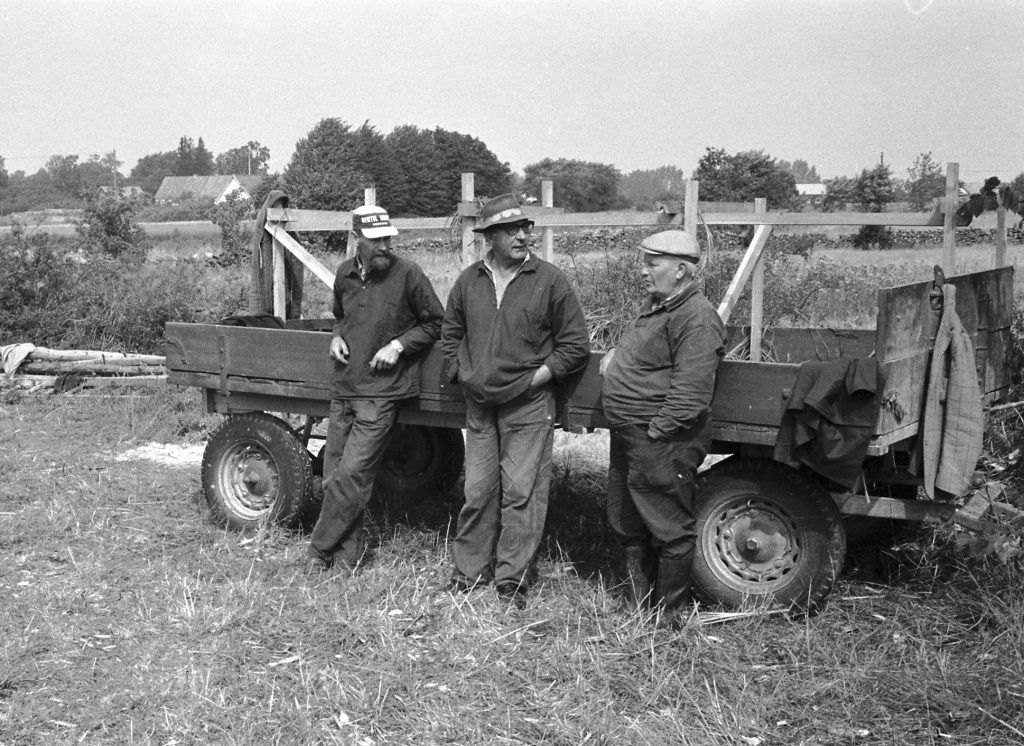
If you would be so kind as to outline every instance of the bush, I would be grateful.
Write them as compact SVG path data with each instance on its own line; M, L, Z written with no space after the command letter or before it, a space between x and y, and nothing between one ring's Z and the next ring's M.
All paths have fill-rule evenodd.
M64 312L62 306L73 284L72 264L67 257L67 252L57 248L47 233L26 235L22 226L15 224L11 233L0 238L0 253L4 258L4 271L0 273L0 345L33 340L43 335L42 331L63 327Z
M81 219L76 225L76 230L81 240L80 247L86 254L100 254L115 258L129 259L137 263L141 263L149 246L149 240L145 233L135 222L136 204L132 201L102 194L98 194L88 200Z
M862 250L875 249L883 250L891 248L894 243L892 234L887 226L875 225L863 225L853 239L854 247Z
M5 258L5 272L0 275L0 344L23 342L64 349L98 349L127 352L160 353L164 324L170 321L211 321L247 307L247 278L242 271L212 270L200 261L152 262L143 264L134 251L115 256L100 251L86 252L86 259L76 258L71 246L57 243L46 233L27 235L17 225L11 235L0 237L0 252Z
M223 202L210 208L208 212L209 218L220 228L221 250L212 261L221 266L234 266L246 263L249 257L249 247L253 232L253 206L251 201L243 199L233 193Z

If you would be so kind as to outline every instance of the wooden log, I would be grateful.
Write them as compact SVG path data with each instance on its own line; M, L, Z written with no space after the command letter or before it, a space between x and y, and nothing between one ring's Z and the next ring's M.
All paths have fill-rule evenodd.
M164 365L164 356L132 353L126 353L90 350L60 350L43 347L36 347L28 356L28 360L55 361L92 360L106 361L127 360L141 364Z
M19 370L32 374L86 373L96 375L142 375L163 374L163 366L133 364L126 361L114 361L107 363L102 363L86 360L78 361L30 361L23 363Z

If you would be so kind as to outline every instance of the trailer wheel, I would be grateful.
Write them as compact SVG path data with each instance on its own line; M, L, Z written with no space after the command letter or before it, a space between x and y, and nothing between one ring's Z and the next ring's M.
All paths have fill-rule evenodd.
M281 419L262 413L247 413L228 416L214 432L205 447L202 466L202 481L205 497L215 517L230 528L244 530L256 528L265 520L290 528L298 526L303 505L312 498L312 476L310 456L293 429Z
M699 596L729 608L738 608L748 601L762 600L800 612L812 613L820 609L840 573L845 555L845 538L840 513L826 490L815 481L788 467L768 460L729 458L698 477L696 501L697 544L693 570L694 590Z
M393 493L449 490L457 483L463 468L465 456L465 446L461 430L456 429L415 425L399 424L392 430L388 447L377 474L376 483L382 490Z

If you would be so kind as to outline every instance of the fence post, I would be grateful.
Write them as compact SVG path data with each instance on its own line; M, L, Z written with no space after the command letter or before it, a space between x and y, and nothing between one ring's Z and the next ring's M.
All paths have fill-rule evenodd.
M285 280L285 253L283 245L275 236L272 241L273 251L273 309L274 315L282 319L286 319Z
M545 261L553 262L553 227L547 226L542 229L542 256ZM553 184L552 180L542 180L541 185L541 206L549 208L553 207Z
M956 273L955 257L955 216L958 188L958 163L947 162L943 238L943 271L948 278Z
M1006 215L1007 209L1004 205L1000 203L996 211L997 221L995 250L995 267L1000 267L1005 266L1006 262L1007 229L1006 220ZM1000 195L1000 202L1002 198Z
M695 238L697 237L697 223L699 188L699 181L692 179L685 179L683 215L683 226L685 231Z
M749 358L751 362L760 362L762 358L762 340L765 254L763 252L758 258L753 270L751 281L750 351ZM764 215L767 211L767 205L766 198L756 198L754 202L754 215Z
M345 256L346 259L354 257L356 253L357 242L351 230L347 236ZM364 188L364 205L376 205L376 188L372 186Z
M477 218L468 216L462 214L461 222L462 265L464 269L477 260L475 243L477 234L473 233ZM475 200L474 172L463 172L461 176L461 201L470 203Z

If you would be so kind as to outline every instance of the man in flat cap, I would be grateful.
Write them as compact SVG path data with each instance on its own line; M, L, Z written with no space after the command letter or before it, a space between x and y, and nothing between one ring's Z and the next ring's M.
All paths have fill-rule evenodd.
M453 550L454 568L449 589L464 592L493 580L499 596L521 608L525 605L532 561L540 543L547 508L557 384L584 367L589 358L589 340L584 316L574 291L561 271L530 253L531 222L512 193L493 198L482 207L475 231L483 234L488 254L462 272L450 292L442 329L441 342L448 380L460 382L466 399L466 458L465 503L460 513Z
M391 254L390 241L398 232L384 209L370 205L357 208L352 212L352 232L356 245L355 255L339 264L333 288L334 324L329 356L334 360L330 414L323 473L324 501L307 550L309 571L328 570L336 561L352 568L364 559L362 516L373 490L376 472L385 451L387 437L396 419L398 402L419 395L419 369L423 356L439 337L444 310L428 278L413 261Z
M642 242L642 272L649 298L638 319L601 361L603 409L611 430L607 512L609 525L623 549L626 593L633 605L640 606L648 599L659 609L661 623L673 626L690 600L691 567L695 548L694 477L710 446L712 427L710 412L717 367L724 352L725 328L717 312L698 287L694 273L702 255L696 239L683 231L669 230L651 236Z

